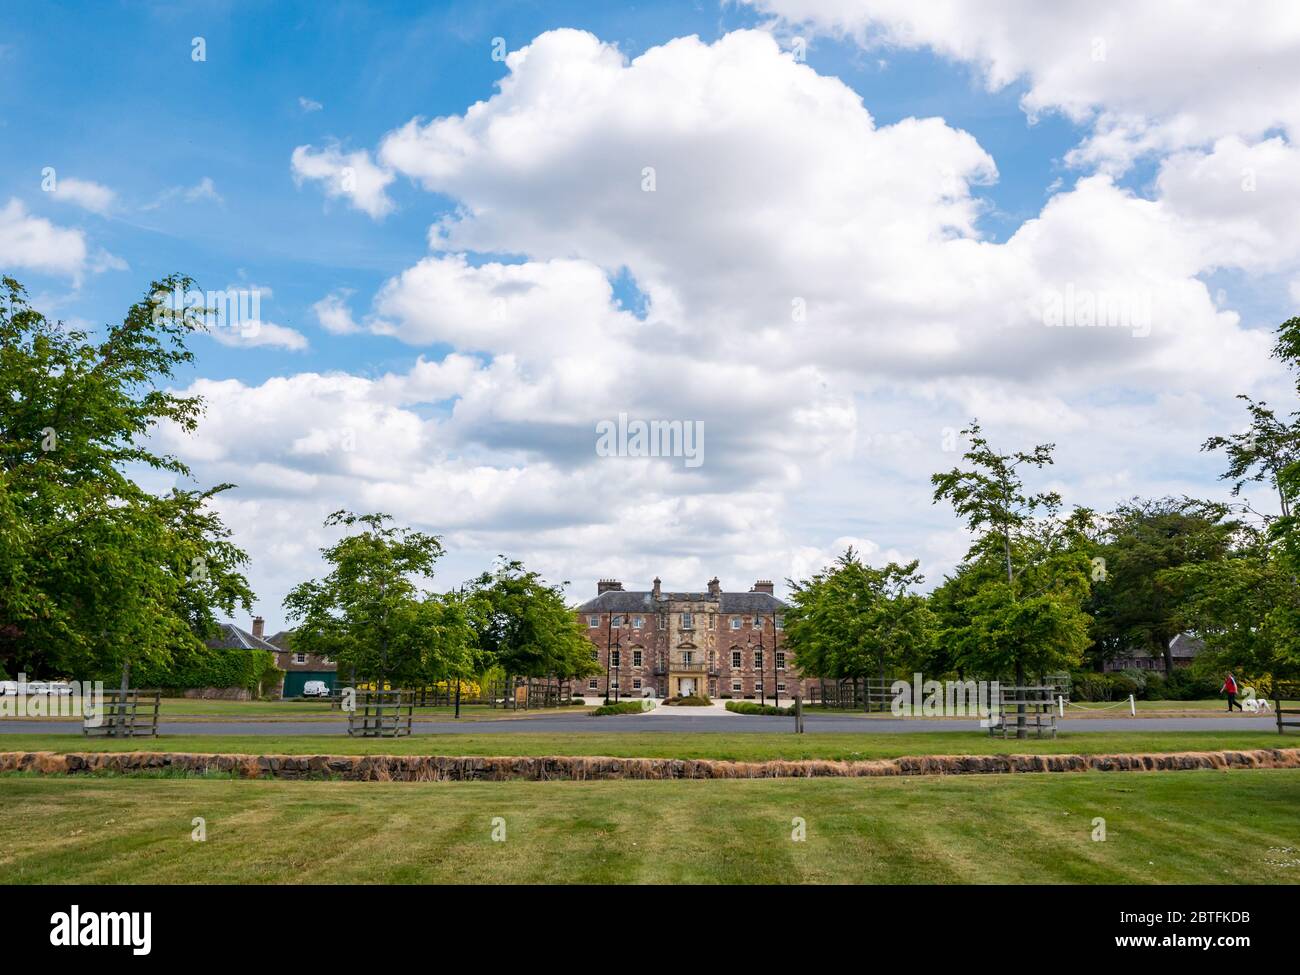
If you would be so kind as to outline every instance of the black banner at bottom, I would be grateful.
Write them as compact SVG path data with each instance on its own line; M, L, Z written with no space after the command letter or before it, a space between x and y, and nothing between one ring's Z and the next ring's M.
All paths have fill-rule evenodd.
M610 919L629 909L646 908L643 917L669 916L693 900L694 891L601 888L599 911L592 910L592 891L580 888L469 887L450 890L415 887L242 887L72 886L6 889L6 958L49 955L84 961L108 958L127 963L204 959L215 944L258 959L326 955L331 962L373 960L377 946L409 946L424 933L442 940L452 930L473 942L476 933L504 927L519 934L553 931L581 937L585 926L598 942L607 936ZM784 919L776 946L786 945L797 958L801 945L842 946L848 954L856 937L875 945L906 944L910 954L932 952L936 963L986 952L1001 938L1021 952L1039 937L1053 961L1130 955L1184 957L1195 953L1228 964L1261 949L1276 951L1295 942L1287 891L1268 887L1021 887L875 887L853 890L807 888L733 888L725 894L750 916L755 906L776 912ZM735 948L717 938L718 951Z

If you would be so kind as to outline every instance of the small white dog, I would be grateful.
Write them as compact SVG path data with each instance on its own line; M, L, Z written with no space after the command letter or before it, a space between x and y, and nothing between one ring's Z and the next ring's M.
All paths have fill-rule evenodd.
M1243 696L1241 703L1242 710L1251 713L1262 713L1267 711L1271 711L1271 706L1268 700L1264 698L1256 698L1254 689L1249 687L1244 689Z

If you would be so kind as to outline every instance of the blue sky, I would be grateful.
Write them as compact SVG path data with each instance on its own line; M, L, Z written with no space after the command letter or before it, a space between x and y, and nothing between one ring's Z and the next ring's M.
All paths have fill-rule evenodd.
M197 336L195 364L177 383L206 382L214 422L195 447L170 443L207 483L261 464L227 515L254 559L260 611L276 622L284 589L311 572L321 513L341 505L384 507L449 535L449 583L503 551L526 556L581 595L602 574L694 586L717 572L734 588L807 571L850 541L877 557L921 557L933 580L954 563L963 541L949 513L930 507L925 474L953 462L936 449L942 431L979 412L1009 444L1055 439L1072 455L1054 474L1073 501L1103 506L1130 493L1220 492L1215 461L1196 452L1199 439L1235 421L1232 391L1286 395L1287 384L1266 361L1264 332L1298 304L1300 246L1279 219L1297 199L1294 69L1248 71L1259 47L1293 42L1283 5L1209 39L1173 17L1163 36L1112 3L1028 14L1009 0L976 17L912 23L890 3L757 0L752 3L500 3L366 4L223 3L7 5L0 18L0 202L23 228L80 235L85 259L0 250L47 314L90 326L117 319L155 277L182 270L205 288L260 287L263 319L299 334L306 348L230 345ZM704 473L597 463L589 448L591 422L623 410L705 421L713 451ZM1136 280L1158 296L1153 340L1025 327L1017 309L1045 287L1132 288ZM641 234L618 200L594 202L609 168L605 151L663 155L667 207L675 187L696 179L754 184L756 196L667 214ZM386 171L389 212L378 217L290 165L298 148L364 153ZM463 325L483 293L548 295L521 313L527 324L485 338ZM538 153L520 156L472 126L422 129L433 119L462 117L479 101L495 124L537 122ZM725 144L702 121L678 118L689 87L654 107L657 90L706 63L700 93L728 123ZM1212 95L1191 65L1171 65L1157 85L1141 73L1187 36L1225 85ZM812 288L817 330L785 345L767 316ZM328 425L358 424L367 475L321 458ZM640 101L635 122L563 82L581 68ZM111 192L111 203L93 208L41 188L45 170ZM402 274L458 252L469 269L427 293ZM951 157L960 194L946 205L912 179ZM549 350L532 342L546 316L579 317L586 332ZM763 170L801 162L819 175L785 199ZM549 152L592 186L592 211L565 196L573 181L532 160ZM318 303L333 294L358 324L344 335L323 328ZM1095 33L1110 42L1110 60L1058 71ZM774 98L771 132L744 97L777 76ZM584 30L624 60L614 68L560 28ZM536 53L514 68L490 56L495 38ZM823 186L859 202L844 213L809 202ZM1265 176L1248 199L1229 192L1246 167ZM688 352L699 372L683 385L671 356ZM430 249L430 227L450 226L456 247ZM349 418L310 427L343 397ZM508 103L497 87L513 73L524 98ZM659 50L665 66L635 70L633 59ZM724 87L725 71L752 72L750 86ZM792 38L807 40L807 65L791 64ZM777 44L727 42L769 30ZM415 375L424 362L446 367L434 381ZM452 500L416 499L433 482ZM656 356L653 368L630 367L632 353ZM844 89L861 98L865 113L837 100ZM608 303L584 271L611 282ZM414 119L422 141L393 135ZM467 144L477 163L446 162ZM325 393L310 376L335 376ZM444 299L456 310L420 312Z
M225 4L59 4L10 8L4 16L8 43L0 63L0 111L12 145L28 147L0 158L0 180L34 212L58 222L71 208L39 193L43 168L111 186L128 212L85 219L98 244L130 265L130 272L96 275L58 305L58 314L96 324L119 315L153 277L182 270L205 288L274 283L263 309L269 319L303 330L313 327L312 305L323 293L343 287L368 296L394 271L426 253L428 225L455 204L400 184L392 191L400 207L379 224L296 186L285 162L296 145L337 141L348 148L372 146L394 125L413 117L455 114L491 94L506 68L485 55L499 36L511 49L550 29L569 26L589 30L632 56L674 37L697 33L704 41L763 20L753 9L690 2L646 3L431 3L423 13L406 4L229 3ZM879 123L936 115L974 134L997 161L1000 179L978 190L990 205L981 226L992 239L1003 237L1040 208L1053 180L1070 176L1059 160L1079 138L1080 128L1057 115L1028 126L1018 104L1021 85L989 95L970 68L914 51L865 56L852 44L828 38L813 41L807 59L818 71L839 76L862 94ZM307 354L266 349L256 357L205 342L199 372L259 381L286 368L397 368L415 353L387 339L339 339L317 332ZM220 198L183 199L206 178ZM28 288L60 291L59 282L26 275ZM206 41L206 62L191 60L194 36ZM320 103L320 110L303 110L300 97Z

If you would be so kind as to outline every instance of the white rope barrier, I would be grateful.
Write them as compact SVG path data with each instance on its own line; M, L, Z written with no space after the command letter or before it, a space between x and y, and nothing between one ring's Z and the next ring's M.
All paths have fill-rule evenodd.
M1127 700L1097 707L1088 707L1072 702L1063 702L1068 706L1087 712L1100 711L1104 711L1126 706L1130 707L1131 715L1136 716L1135 700L1132 694ZM1063 698L1058 698L1058 701L1063 701ZM1061 713L1064 714L1063 707Z

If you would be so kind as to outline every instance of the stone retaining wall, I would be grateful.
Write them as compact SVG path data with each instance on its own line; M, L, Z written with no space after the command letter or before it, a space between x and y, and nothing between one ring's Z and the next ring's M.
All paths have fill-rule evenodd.
M94 773L132 773L166 771L200 774L211 772L232 774L240 778L332 778L365 781L639 780L841 777L866 777L1104 771L1154 771L1300 768L1300 749L1263 749L1246 751L1194 752L1155 754L943 756L924 756L851 762L815 760L748 762L696 759L585 757L488 757L348 755L217 755L153 752L0 752L0 772L25 771L56 775Z

